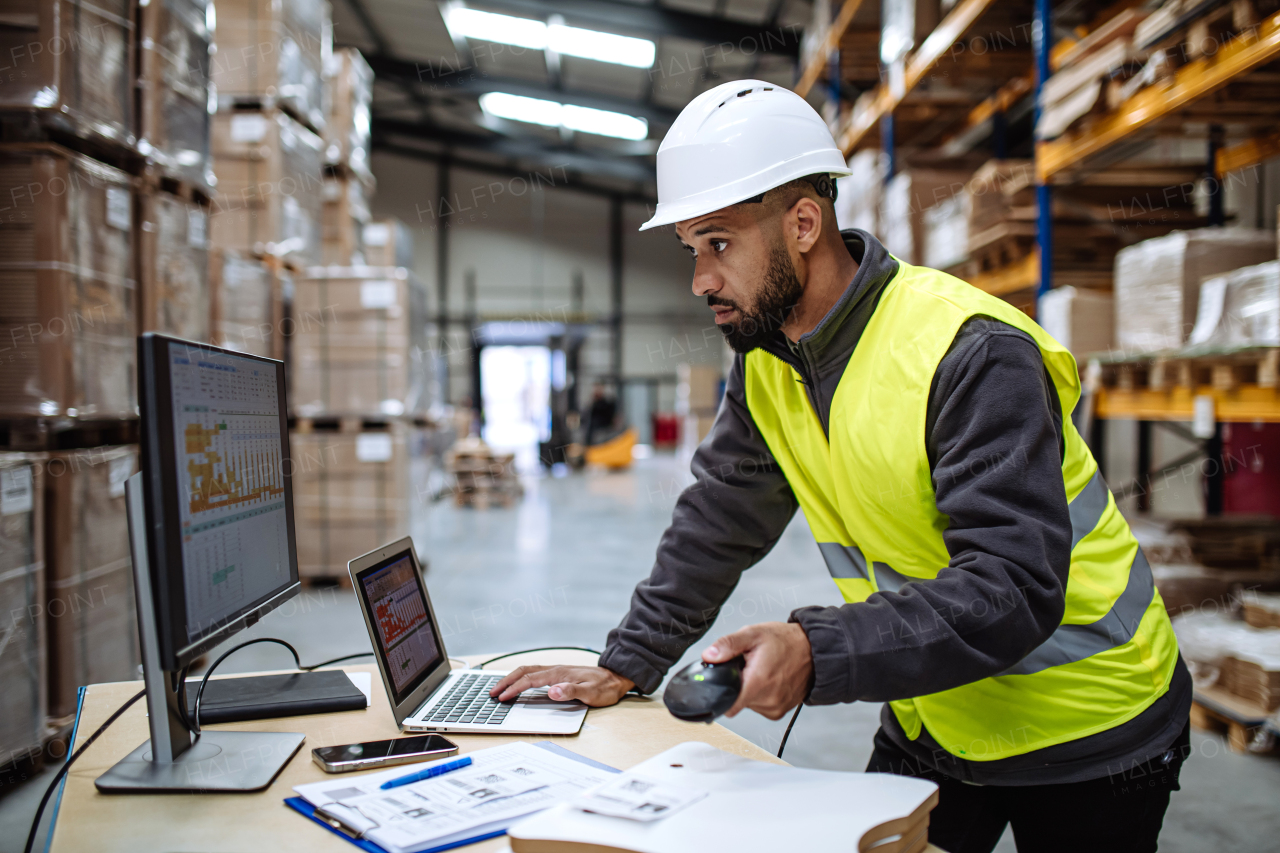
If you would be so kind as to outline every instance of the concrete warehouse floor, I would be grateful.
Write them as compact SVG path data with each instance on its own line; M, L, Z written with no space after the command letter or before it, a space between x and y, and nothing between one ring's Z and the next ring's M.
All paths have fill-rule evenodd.
M428 582L450 654L497 653L544 645L583 645L597 649L625 611L633 585L650 570L655 547L680 490L689 479L687 464L660 455L623 474L585 474L529 480L526 497L515 509L460 510L446 500L420 508L413 532L420 551L429 562ZM1230 754L1221 737L1194 732L1195 753L1184 768L1181 791L1174 798L1161 841L1162 851L1197 853L1214 849L1250 853L1275 850L1280 833L1280 759ZM802 518L797 518L768 558L746 575L707 639L756 621L785 620L792 609L803 604L838 604L840 600ZM351 593L344 590L310 590L230 643L256 636L276 636L296 645L307 663L368 649L368 638ZM878 723L878 704L806 708L799 719L784 757L793 764L830 769L863 770ZM0 801L0 853L21 850L35 806L54 771L49 770ZM223 664L227 672L283 668L289 664L285 650L262 644L243 651ZM784 726L748 712L725 725L770 751L776 751ZM1015 850L1008 832L997 849L1005 853ZM685 658L692 661L704 645L699 643Z

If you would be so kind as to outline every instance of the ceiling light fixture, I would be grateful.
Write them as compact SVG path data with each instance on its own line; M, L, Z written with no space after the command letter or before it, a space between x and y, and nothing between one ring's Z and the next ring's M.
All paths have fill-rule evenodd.
M558 24L548 25L542 21L471 9L459 3L448 7L445 16L446 24L453 36L512 45L535 50L551 50L559 54L643 69L652 67L657 52L654 41Z
M564 104L558 102L497 92L483 94L479 99L481 107L486 114L505 119L542 125L548 127L563 127L573 131L636 141L646 139L648 135L648 125L645 119L615 112Z

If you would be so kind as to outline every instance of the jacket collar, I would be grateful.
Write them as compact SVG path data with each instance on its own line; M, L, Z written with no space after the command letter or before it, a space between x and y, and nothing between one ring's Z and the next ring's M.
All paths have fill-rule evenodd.
M839 299L814 329L804 335L793 345L780 330L775 332L761 344L761 348L791 365L807 379L810 372L817 374L817 379L835 369L842 372L860 338L885 286L897 271L898 263L874 236L859 229L849 229L840 232L846 247L859 266L851 282Z

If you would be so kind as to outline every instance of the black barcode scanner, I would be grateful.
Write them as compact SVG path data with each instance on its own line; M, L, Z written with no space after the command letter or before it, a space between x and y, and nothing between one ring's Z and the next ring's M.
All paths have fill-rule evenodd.
M723 663L696 662L680 670L671 680L664 692L664 701L669 711L676 717L684 721L709 723L726 712L733 705L740 693L745 660L741 655Z

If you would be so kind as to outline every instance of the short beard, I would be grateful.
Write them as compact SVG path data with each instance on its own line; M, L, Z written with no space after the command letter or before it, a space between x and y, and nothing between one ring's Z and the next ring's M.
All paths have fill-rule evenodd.
M729 306L737 310L740 319L735 323L721 324L719 328L731 349L736 353L745 354L760 346L784 325L802 295L803 288L797 276L790 256L784 247L776 245L769 255L769 265L762 285L750 312L738 304L716 296L708 296L708 304Z

